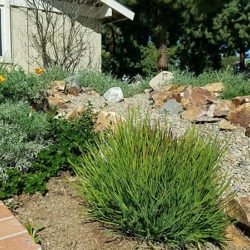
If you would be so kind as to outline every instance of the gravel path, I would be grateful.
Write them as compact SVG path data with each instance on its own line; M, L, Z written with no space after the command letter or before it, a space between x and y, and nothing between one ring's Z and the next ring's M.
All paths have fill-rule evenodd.
M232 131L220 130L217 123L205 123L194 125L203 133L218 137L223 142L228 141L228 149L222 163L222 171L228 175L227 178L231 178L231 184L228 191L236 191L237 197L250 196L250 138L245 136L245 129L240 127ZM95 110L113 111L121 115L126 116L128 109L133 107L136 108L140 107L140 112L144 114L148 111L152 119L159 119L160 121L164 121L165 114L159 114L158 112L150 103L148 94L138 94L131 98L126 98L123 102L108 104L106 104L104 98L99 96L91 96L83 93L78 96L71 96L71 101L68 111L80 106L85 106L90 100ZM191 125L189 121L182 119L176 115L167 116L168 125L170 125L174 134L179 135L183 134Z

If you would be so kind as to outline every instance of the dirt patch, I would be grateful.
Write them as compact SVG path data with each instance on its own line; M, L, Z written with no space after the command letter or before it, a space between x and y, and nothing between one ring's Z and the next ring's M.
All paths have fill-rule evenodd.
M18 204L18 207L15 211L15 215L23 225L29 220L33 226L41 224L44 228L38 235L42 245L42 249L47 250L105 250L120 250L137 249L138 243L137 241L109 233L101 223L93 221L89 217L83 216L84 202L71 185L73 181L73 178L67 175L65 175L59 178L52 178L47 185L49 192L43 197L39 192L32 196L25 194L14 198L14 202ZM141 246L140 248L146 249L145 247Z

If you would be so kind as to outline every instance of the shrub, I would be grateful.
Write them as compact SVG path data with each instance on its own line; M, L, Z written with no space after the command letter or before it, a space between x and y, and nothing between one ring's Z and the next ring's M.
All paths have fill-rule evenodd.
M17 112L12 114L17 114L13 119L6 110L5 114L0 114L5 120L5 131L1 125L0 138L0 155L2 155L0 166L0 199L8 198L16 194L20 194L23 192L34 193L37 191L44 193L46 190L46 183L52 176L57 176L63 171L70 171L71 169L68 160L75 162L80 155L86 150L86 145L94 142L97 135L93 130L93 119L94 121L91 105L82 114L81 119L77 118L68 121L64 119L55 120L50 117L51 124L49 130L45 125L43 115L33 111L30 116L31 109L28 108L27 104L19 103L17 107L12 107L8 110L14 111L15 108ZM50 142L46 147L36 141L29 141L28 138L37 138L40 143L42 140L42 136ZM1 176L7 181L1 182ZM20 126L17 125L18 119L20 119ZM40 115L40 119L36 119L36 115ZM23 117L21 117L21 110L23 110ZM31 117L28 123L28 119L24 117ZM82 146L81 151L78 145ZM34 134L35 130L38 134Z
M211 140L199 135L195 130L188 131L183 137L176 139L170 132L156 124L151 126L149 121L146 117L141 123L136 123L133 115L127 123L119 126L117 134L110 134L101 138L95 147L88 146L89 153L82 156L78 164L73 164L74 169L79 178L78 189L83 196L88 201L91 215L102 221L114 226L114 230L120 230L125 234L144 238L150 242L157 241L172 246L184 247L190 243L199 244L208 241L214 241L220 244L225 241L225 233L224 229L230 222L224 211L225 201L220 196L229 184L222 184L222 176L218 175L219 163L224 151L220 146L220 142L215 139Z
M0 102L5 102L7 98L7 100L18 101L22 100L27 101L32 104L35 103L41 103L45 95L48 84L40 80L40 76L33 74L26 74L21 68L15 69L7 70L3 68L0 70L0 74L5 77L5 81L0 84Z
M26 103L22 102L15 103L9 102L0 105L0 153L1 157L0 166L0 181L6 182L8 179L7 169L15 169L19 171L27 171L30 167L33 160L34 160L41 149L44 148L47 143L44 139L48 134L49 130L49 123L48 118L46 114L37 112L33 112L30 106Z
M93 125L94 117L91 105L81 114L81 118L74 117L72 120L60 119L53 119L52 124L51 137L52 135L53 144L50 145L45 149L40 152L36 161L33 165L33 172L36 168L37 171L45 171L48 175L55 176L61 172L70 170L69 167L69 160L75 162L77 159L86 149L87 144L94 143L97 135L93 129ZM80 150L79 145L82 145Z
M159 55L158 51L155 45L151 42L146 46L141 46L140 50L141 52L142 57L141 60L142 72L147 76L149 76L156 75L158 71L157 64L157 62Z

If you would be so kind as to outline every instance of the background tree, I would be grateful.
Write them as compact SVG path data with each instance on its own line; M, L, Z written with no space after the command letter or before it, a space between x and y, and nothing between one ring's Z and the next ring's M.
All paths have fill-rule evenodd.
M214 25L214 29L215 31L218 44L220 43L224 49L224 53L231 55L234 55L237 51L240 55L240 69L244 71L245 65L245 61L246 53L250 48L250 0L232 0L225 5L222 11L215 17L213 21Z
M148 38L152 36L152 42L155 44L158 51L158 59L156 63L159 70L168 68L167 55L168 47L175 46L178 35L178 23L175 21L181 18L179 10L179 1L169 0L157 0L153 1L141 0L121 0L120 2L130 7L136 13L134 22L127 21L118 23L112 25L106 26L103 37L103 41L105 45L105 49L111 52L116 59L120 63L117 70L113 71L115 75L118 71L131 74L138 73L142 73L142 66L140 62L142 55L142 47L147 48ZM114 51L110 51L110 46L112 43L116 46L111 46ZM113 28L113 32L109 30ZM109 34L116 34L114 35L108 35Z
M181 69L187 69L197 74L201 73L205 70L219 70L222 66L222 57L234 56L237 51L241 56L241 64L243 69L245 53L249 48L250 34L249 0L185 0L181 1L165 0L120 0L120 2L130 7L136 13L134 22L123 22L110 25L112 32L104 32L104 48L111 52L113 59L113 69L113 73L119 75L119 72L134 74L139 72L143 72L143 49L147 50L148 36L152 37L152 41L158 50L158 59L156 63L159 69L167 69L171 57L169 56L171 50L171 56L175 60L171 60L172 65L176 65L177 60ZM112 34L112 39L107 39L107 34Z

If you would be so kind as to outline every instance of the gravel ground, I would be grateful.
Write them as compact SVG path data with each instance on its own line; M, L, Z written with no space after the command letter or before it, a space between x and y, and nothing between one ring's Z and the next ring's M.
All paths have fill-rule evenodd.
M218 124L219 123L204 123L195 125L202 133L210 135L213 137L216 136L220 139L222 143L227 142L228 144L228 149L222 163L222 169L223 173L227 173L227 178L232 180L228 191L236 191L237 197L250 196L250 138L245 136L245 129L241 127L238 127L234 130L230 131L220 130ZM98 110L112 111L126 117L129 108L139 108L141 113L144 114L148 111L152 120L156 119L164 122L165 118L165 114L159 114L157 110L153 108L152 103L150 103L148 94L139 94L118 103L107 104L102 96L92 96L82 93L79 97L71 96L71 102L68 111L80 106L85 106L90 100L95 110L100 111ZM171 126L172 132L178 136L183 134L186 130L192 126L190 122L181 118L177 115L167 116L167 123Z

